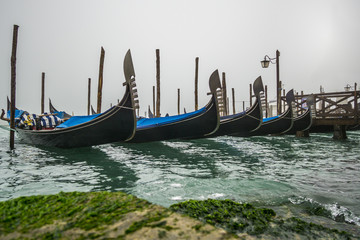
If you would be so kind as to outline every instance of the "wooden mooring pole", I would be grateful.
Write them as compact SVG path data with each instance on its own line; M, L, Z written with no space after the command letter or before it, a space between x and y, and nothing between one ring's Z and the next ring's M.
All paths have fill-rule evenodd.
M12 54L11 57L11 95L10 116L10 150L14 150L15 126L15 102L16 96L15 98L16 92L16 56L17 46L18 30L19 26L14 24L13 31Z
M198 71L199 57L196 57L195 62L195 111L198 110Z
M234 88L232 88L232 100L233 110L233 114L235 114L235 95Z
M160 50L158 49L156 49L156 88L157 91L156 96L156 117L160 117L161 116L160 109Z
M153 86L153 116L156 116L155 101L155 86Z
M354 86L354 116L355 114L354 118L357 123L358 120L358 101L357 97L358 99L357 92L357 83L355 83Z
M226 100L227 104L227 107L226 112L228 116L230 112L229 101L229 97L227 97L227 102Z
M281 113L281 104L282 106L281 99L281 87L282 85L280 79L280 53L278 49L276 52L276 74L277 92L276 90L277 96L277 115L280 115Z
M44 113L45 112L44 108L45 94L45 72L42 72L42 76L41 91L41 113Z
M268 94L267 85L265 85L265 118L268 118Z
M87 112L89 116L90 114L90 107L91 93L91 78L88 78L88 99Z
M228 100L227 96L226 83L226 77L225 72L222 72L222 87L223 93L224 109L224 114L225 116L228 115Z
M338 140L342 140L347 139L346 130L346 126L344 125L340 125L336 124L335 126L334 124L334 128L333 139Z
M280 110L282 105L283 109L283 112L285 112L286 104L285 102L283 105L281 101L280 102ZM286 94L285 89L283 89L283 95L285 98ZM282 82L280 81L281 86L282 84ZM280 94L280 99L281 99L281 95Z
M103 47L101 47L101 54L100 58L99 73L98 87L97 104L97 113L101 113L102 96L103 78L103 72L104 62L105 52Z
M250 101L250 106L252 106L252 84L249 85Z
M178 116L179 114L180 116L180 88L178 88L177 91L178 96L177 101Z

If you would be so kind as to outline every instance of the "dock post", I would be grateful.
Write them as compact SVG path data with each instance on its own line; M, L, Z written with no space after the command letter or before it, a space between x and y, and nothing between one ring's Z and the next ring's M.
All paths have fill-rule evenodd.
M355 114L354 118L357 123L358 121L358 103L357 88L357 83L355 83L354 86L354 116Z
M156 88L157 92L156 97L156 117L160 117L161 116L160 109L160 50L158 49L156 49Z
M283 105L281 101L280 102L280 107L282 104L283 109L283 112L285 112L286 106L286 100L284 104ZM285 89L283 89L283 95L285 98L286 94ZM280 83L282 84L281 80ZM281 107L280 108L281 110Z
M278 49L276 52L276 69L277 89L276 93L277 95L277 115L280 115L281 113L281 104L282 106L281 97L281 92L282 84L280 80L280 53Z
M15 126L15 109L16 81L16 56L17 46L18 30L19 26L14 24L13 31L12 54L11 57L11 95L10 116L10 150L14 150Z
M225 116L228 115L228 100L227 96L226 83L226 79L225 72L222 72L222 87L223 93L224 109L224 114Z
M252 84L249 85L250 99L250 108L252 105Z
M265 117L268 118L268 92L267 85L265 85L265 109L266 107L265 112Z
M334 130L333 139L338 140L342 140L347 139L346 132L346 126L344 125L334 125Z
M91 94L90 96L91 92L91 78L88 78L88 99L87 112L89 116L90 114L90 100L91 98L90 99Z
M155 104L155 86L153 86L153 115L155 116L156 115Z
M195 111L198 110L198 71L199 57L196 57L195 62L195 66L196 64L195 69Z
M245 101L243 101L243 111L245 111Z
M302 102L302 98L303 98L304 94L303 90L302 89L301 94L302 97L300 100L300 104ZM301 104L301 114L303 114L304 110Z
M103 47L101 47L101 53L100 60L99 73L98 90L97 108L97 113L101 113L102 96L103 78L103 70L104 62L105 52Z
M235 114L235 95L234 88L232 88L232 100L233 110L233 114Z
M45 112L44 107L44 103L45 99L44 101L45 95L44 97L45 93L45 72L42 72L42 76L41 91L41 113L44 113Z
M227 102L226 100L227 104L227 109L226 112L228 116L230 113L229 101L229 97L227 97Z
M180 88L178 88L177 90L178 96L178 98L177 101L178 99L177 103L178 115L180 115Z
M296 107L296 116L301 115L299 114L300 108L299 110L299 105L296 103L298 103L295 99ZM297 91L296 94L296 98L294 98L298 100L299 99L299 95Z
M309 137L310 135L309 134L309 130L305 130L307 131L296 131L296 137Z

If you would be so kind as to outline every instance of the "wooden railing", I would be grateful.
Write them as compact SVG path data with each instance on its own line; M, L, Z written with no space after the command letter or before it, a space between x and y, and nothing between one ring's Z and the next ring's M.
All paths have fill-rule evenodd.
M359 101L360 95L360 91L346 91L342 92L318 93L314 94L315 102L313 107L315 120L317 120L318 124L331 125L334 123L334 119L337 122L342 122L339 120L343 120L344 124L349 124L358 123L360 113L359 108L360 106ZM310 94L296 94L295 97L295 108L298 115L302 114L307 109L306 103L306 99ZM285 103L285 97L282 97L282 107Z

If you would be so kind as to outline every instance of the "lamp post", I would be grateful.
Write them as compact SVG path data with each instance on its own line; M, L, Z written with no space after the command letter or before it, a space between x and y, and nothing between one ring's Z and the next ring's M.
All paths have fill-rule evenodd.
M351 85L347 84L344 88L345 91L350 91L353 87Z
M267 55L265 55L264 59L261 63L262 68L268 68L270 63L275 64L276 64L276 89L277 107L277 115L280 115L281 111L281 89L279 71L279 59L280 53L278 49L276 52L276 58L271 58Z

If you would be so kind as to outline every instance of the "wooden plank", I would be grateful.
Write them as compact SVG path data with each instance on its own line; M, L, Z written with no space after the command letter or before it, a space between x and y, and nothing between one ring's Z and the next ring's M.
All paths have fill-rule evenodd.
M355 125L359 123L360 122L353 120L355 119L343 119L337 118L339 119L315 119L313 120L313 124L314 126L325 125Z

